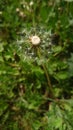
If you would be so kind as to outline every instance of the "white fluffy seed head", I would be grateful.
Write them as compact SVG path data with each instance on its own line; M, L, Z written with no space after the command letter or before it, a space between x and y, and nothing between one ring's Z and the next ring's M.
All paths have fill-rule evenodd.
M36 35L31 37L30 36L30 40L33 45L39 45L41 41L39 37Z

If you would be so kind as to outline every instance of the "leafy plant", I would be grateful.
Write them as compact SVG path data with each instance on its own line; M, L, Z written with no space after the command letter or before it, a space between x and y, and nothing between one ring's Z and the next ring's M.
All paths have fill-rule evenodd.
M0 129L3 130L61 130L72 130L73 126L73 110L72 112L73 106L73 79L72 81L73 75L73 42L72 35L73 37L72 28L73 28L72 21L73 11L72 2L56 0L56 1L51 0L47 1L46 0L42 1L41 0L33 1L19 0L19 2L16 0L12 1L12 0L4 2L0 2L0 17L1 15L0 24L1 29L0 32L0 120ZM38 37L39 41L36 41ZM36 35L36 40L35 38Z

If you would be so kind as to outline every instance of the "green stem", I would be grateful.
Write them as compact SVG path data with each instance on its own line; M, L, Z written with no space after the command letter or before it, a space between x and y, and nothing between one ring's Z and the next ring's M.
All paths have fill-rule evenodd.
M51 97L54 98L55 98L53 91L52 86L48 72L46 67L44 63L42 63L42 66L44 70L47 80L49 88L49 92L51 93ZM40 49L41 48L37 47L37 52L40 59L41 59L42 56L41 55ZM47 91L46 94L47 96Z

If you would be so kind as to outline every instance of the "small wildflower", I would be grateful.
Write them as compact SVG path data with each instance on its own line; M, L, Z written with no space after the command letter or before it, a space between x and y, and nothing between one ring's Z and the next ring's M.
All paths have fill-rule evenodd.
M27 7L25 6L27 5L23 4L23 8Z
M2 11L0 11L0 15L2 15Z
M30 3L30 7L31 6L34 4L32 0Z
M16 8L16 12L19 12L21 10L18 8Z
M24 17L24 13L21 11L19 14L19 16L23 18Z
M37 45L40 44L41 40L40 39L37 35L30 37L31 42L33 45Z
M30 7L28 6L26 6L26 8L29 12L30 11Z

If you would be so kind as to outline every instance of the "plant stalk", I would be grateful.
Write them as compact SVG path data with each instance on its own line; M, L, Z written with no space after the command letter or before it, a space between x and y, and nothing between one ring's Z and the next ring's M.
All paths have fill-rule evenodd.
M52 86L48 72L46 67L44 63L42 63L42 66L44 70L46 77L49 88L49 91L51 95L51 98L55 98L53 91ZM38 46L37 49L38 57L41 59L42 56L41 55L40 48ZM48 94L47 90L45 96L49 95Z

